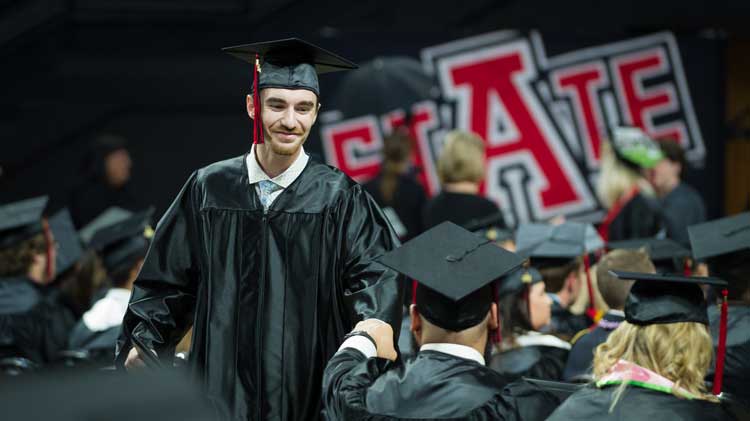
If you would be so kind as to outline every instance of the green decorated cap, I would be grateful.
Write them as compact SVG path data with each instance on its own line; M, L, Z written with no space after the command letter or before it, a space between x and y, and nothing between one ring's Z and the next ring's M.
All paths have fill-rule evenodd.
M653 140L642 130L636 127L615 127L612 131L610 138L616 156L621 160L627 164L635 167L648 169L653 167L664 158L664 154L658 144Z

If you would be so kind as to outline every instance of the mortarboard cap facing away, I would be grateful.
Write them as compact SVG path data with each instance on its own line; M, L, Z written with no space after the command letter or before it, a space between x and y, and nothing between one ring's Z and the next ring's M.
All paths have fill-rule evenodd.
M636 127L615 127L611 132L610 139L615 156L621 161L632 168L652 168L664 158L663 152L658 144L653 140L642 130Z
M56 266L58 273L62 273L71 267L81 258L83 251L77 231L75 229L71 216L67 208L64 208L52 216L49 220L50 227L55 239L59 246L57 252Z
M110 273L131 265L139 258L144 256L150 243L150 239L153 235L153 229L149 226L153 211L153 207L143 211L139 212L127 219L101 229L95 233L90 245L101 257L105 267Z
M260 125L259 91L266 88L305 89L314 92L319 98L320 94L318 79L318 74L344 70L357 69L356 64L336 54L297 38L289 38L280 40L248 44L223 48L222 51L242 60L253 64L253 101L255 105L254 128L254 143L263 143L262 127Z
M522 224L516 232L516 243L520 255L531 258L535 265L540 261L560 262L562 263L603 247L604 243L589 224L574 222L567 222L558 225L542 224L536 223Z
M498 299L511 294L518 294L527 286L543 281L543 277L539 271L532 267L524 268L525 267L520 267L502 278L497 292Z
M644 249L657 268L657 271L665 272L680 272L683 268L682 264L677 263L682 259L691 257L691 251L687 248L676 242L670 239L665 238L661 239L657 238L643 238L639 239L635 239L611 242L607 244L608 249L612 250L617 249Z
M750 212L745 212L740 214L688 227L689 236L694 258L700 260L716 257L745 250L750 250Z
M14 246L44 231L42 219L48 203L48 196L43 196L10 203L0 206L0 248L5 248Z
M480 237L450 222L444 222L413 239L378 259L382 264L417 281L416 304L420 314L433 324L442 328L453 331L460 331L479 324L485 318L493 300L492 282L524 263L520 257L497 246L489 240Z
M122 221L133 215L133 212L127 210L119 207L114 206L107 209L95 218L85 226L78 231L81 239L84 244L89 245L95 233L105 227Z
M728 283L717 278L705 277L690 277L674 275L629 272L612 270L611 274L619 279L635 281L631 289L625 305L625 313L626 321L633 324L642 325L684 322L695 322L708 325L707 305L703 292L699 285L710 285L724 288Z
M718 278L708 277L691 277L672 275L627 272L611 270L610 274L619 279L635 281L627 298L624 311L626 322L637 325L646 325L685 322L694 322L708 325L707 304L700 285L708 285L722 288L723 301L721 307L719 335L719 342L716 354L716 364L713 388L713 392L716 396L721 393L726 345L727 323L727 282Z

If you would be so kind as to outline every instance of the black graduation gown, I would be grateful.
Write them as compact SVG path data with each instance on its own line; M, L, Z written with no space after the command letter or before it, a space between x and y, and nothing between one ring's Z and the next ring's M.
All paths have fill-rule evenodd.
M625 204L611 223L608 229L608 241L618 241L631 239L652 237L656 235L662 227L662 218L659 203L655 200L638 193Z
M591 374L592 370L593 355L597 346L605 342L610 334L625 318L621 316L608 313L601 318L604 323L601 323L595 328L576 339L575 338L564 370L563 377L564 381L570 381L576 378L587 374Z
M742 305L729 305L727 319L727 343L722 390L731 394L736 399L742 402L745 406L750 407L750 306ZM711 333L714 340L715 351L718 346L720 311L713 305L708 309ZM713 382L714 372L714 366L712 363L706 380Z
M345 349L335 355L326 368L323 385L324 393L325 417L328 421L439 419L464 420L508 420L513 419L542 420L559 404L558 400L526 383L522 383L506 386L507 380L495 372L476 362L436 351L420 351L415 357L400 364L377 358L367 359L359 350Z
M120 326L115 326L102 331L93 331L87 327L83 320L79 320L72 330L69 339L68 348L72 350L83 350L88 352L91 360L93 360L104 365L110 365L114 356L115 347L121 328Z
M570 350L558 347L539 345L532 345L511 349L494 355L491 360L489 366L494 370L510 381L514 381L524 377L536 379L557 381L562 379L563 372Z
M11 357L23 357L40 364L48 363L55 360L59 352L65 349L69 333L74 323L73 315L68 309L44 294L28 279L24 277L14 277L12 278L0 278L0 358Z
M593 322L585 314L577 315L572 313L566 308L562 307L557 301L553 300L551 311L551 321L549 327L549 332L556 334L563 335L569 338L584 329L590 327Z
M407 230L407 234L401 239L405 241L418 235L423 231L422 211L427 200L426 193L420 184L410 175L398 175L396 187L391 203L386 203L380 191L380 185L382 182L382 175L379 174L377 177L364 184L366 190L381 207L391 206Z
M609 386L599 389L590 385L574 393L549 417L547 421L604 420L668 420L695 421L730 420L734 418L719 404L701 400L693 400L681 399L667 393L629 385L611 413L609 412L614 392L618 389L617 385Z
M497 215L500 211L497 205L493 202L485 198L474 194L458 193L443 191L428 202L425 206L423 214L424 222L424 228L427 229L434 227L445 221L449 221L462 226L466 225L475 220L495 215ZM500 229L505 227L504 221L496 224Z
M662 210L667 237L672 239L679 243L689 247L690 241L687 229L689 226L705 222L706 218L706 213L705 206L701 197L695 189L683 182L681 182L669 193L662 200Z
M345 336L360 319L376 318L389 322L399 333L403 282L396 273L372 261L378 256L398 246L398 241L377 205L359 184L334 168L310 160L300 176L278 196L265 213L253 186L249 185L244 156L210 165L193 173L157 227L153 241L135 285L123 324L123 334L118 342L116 364L123 365L132 334L167 360L172 361L175 346L193 323L190 365L217 411L217 418L232 419L314 420L319 416L321 381L325 365Z

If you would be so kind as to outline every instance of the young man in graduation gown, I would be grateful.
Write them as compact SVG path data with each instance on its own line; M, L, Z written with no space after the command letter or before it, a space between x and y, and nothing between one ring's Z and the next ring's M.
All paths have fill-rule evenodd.
M149 224L154 209L148 209L125 220L99 230L92 239L91 246L98 253L107 272L112 286L101 299L97 300L91 308L85 313L72 330L69 341L69 349L88 351L91 359L106 365L111 364L115 349L115 344L120 332L121 323L126 312L134 282L138 274L149 246L149 242L154 233Z
M707 305L700 285L726 286L726 282L713 278L612 271L615 277L633 282L625 307L625 320L598 349L594 361L594 381L573 394L549 417L548 421L581 420L644 420L648 419L669 420L729 420L733 418L714 395L707 393L702 377L711 364L711 339L705 326L708 322Z
M516 410L537 415L541 420L558 403L541 393L522 405L513 400L515 387L504 396L502 391L508 381L485 366L484 354L490 330L498 328L497 307L493 297L493 281L522 263L519 257L449 222L444 222L381 258L384 264L419 281L416 290L416 303L411 306L411 329L420 348L416 356L399 365L394 363L396 356L391 339L391 328L388 324L373 320L362 322L350 333L326 368L324 379L324 413L327 420L387 420L412 419L499 420L517 417Z
M750 211L737 215L688 227L694 258L708 262L710 276L717 276L729 282L728 289L727 342L722 390L739 400L750 410ZM709 313L710 326L715 346L718 350L718 336L720 329L720 313L717 306L710 306ZM713 382L714 372L710 370L708 380Z
M617 328L624 319L624 307L632 282L620 280L608 272L612 270L622 270L635 272L656 273L655 267L644 250L638 250L616 249L603 256L596 265L597 284L599 292L609 309L597 323L593 330L584 329L572 339L572 347L563 374L563 381L585 381L591 378L592 363L594 352L597 346L606 341L610 333Z
M74 323L73 314L59 301L42 290L55 276L56 249L53 234L43 216L48 201L48 197L38 197L0 206L0 358L11 357L25 358L39 364L53 362L65 347L68 335Z
M302 147L316 119L320 105L317 73L356 67L353 63L302 41L293 39L227 48L226 52L254 64L254 91L247 98L247 111L252 119L255 143L246 155L211 164L193 173L158 225L123 322L123 335L118 343L117 364L133 367L143 364L137 351L131 348L133 340L171 362L175 346L192 324L193 329L190 364L217 410L217 418L252 420L311 420L319 417L322 371L342 339L358 321L372 317L387 321L399 330L402 288L397 274L373 260L399 244L380 209L360 185L336 169L311 160Z

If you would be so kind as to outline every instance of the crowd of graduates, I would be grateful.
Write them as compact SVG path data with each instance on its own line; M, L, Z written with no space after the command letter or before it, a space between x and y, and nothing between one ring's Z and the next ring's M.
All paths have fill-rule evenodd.
M385 321L361 321L326 365L323 384L323 416L332 419L640 419L653 414L675 419L744 419L750 407L750 287L750 212L707 222L700 195L679 179L687 164L676 142L654 142L637 128L617 128L604 148L598 195L609 211L600 224L554 220L508 227L498 206L478 194L483 175L483 141L471 133L449 132L438 166L443 191L430 200L413 177L409 137L399 132L385 140L383 171L364 187L381 207L404 245L380 257L379 262L407 278L401 332L394 332ZM51 212L46 196L0 205L0 368L4 381L56 368L112 370L115 347L134 286L154 234L152 209L134 212L115 207L97 209L98 216L85 215L86 223L75 221L67 208ZM169 364L179 366L191 356L186 351ZM79 195L74 206L87 202Z

